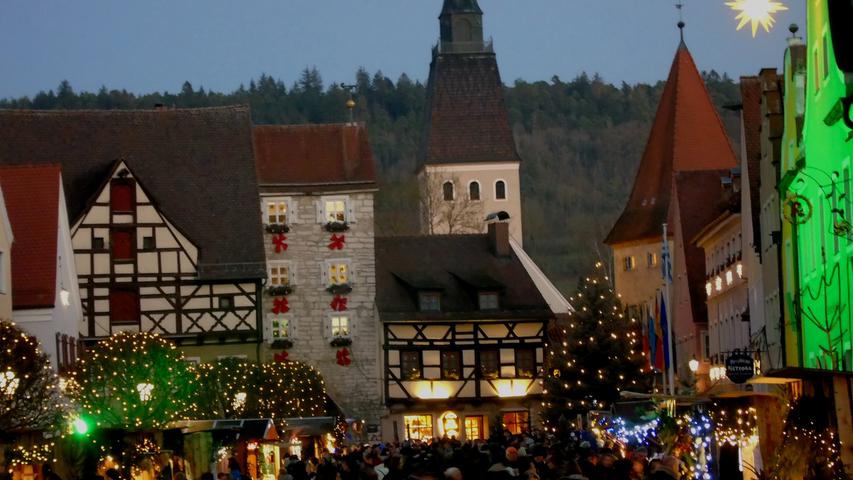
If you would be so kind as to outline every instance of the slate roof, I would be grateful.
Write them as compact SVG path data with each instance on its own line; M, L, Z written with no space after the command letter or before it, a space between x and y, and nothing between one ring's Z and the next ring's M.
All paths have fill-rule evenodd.
M528 319L553 317L551 310L515 253L505 257L494 256L487 234L467 235L436 235L381 237L375 239L377 306L382 320L466 320L519 318ZM417 292L424 291L441 291L441 312L419 312ZM499 311L479 311L478 292L482 290L499 292Z
M344 186L375 187L376 181L375 165L367 131L363 125L343 124L321 125L279 125L257 126L253 129L256 173L262 190L267 186Z
M61 170L59 164L33 166L29 165L0 167L0 181L14 238L11 250L12 297L13 309L54 308L56 296L56 278L58 247L59 209Z
M612 245L653 238L661 235L661 225L667 221L671 196L673 172L727 170L736 167L738 162L722 123L689 51L682 41L677 51L663 92L642 159L637 171L632 191L621 215L606 238L605 243Z
M520 161L508 118L503 89L495 54L487 52L472 53L437 53L432 60L427 90L428 99L426 130L421 153L422 163L429 164L506 161Z
M78 111L50 111L0 110L0 165L61 163L69 216L72 223L77 220L91 202L116 161L124 160L146 187L158 209L199 247L199 278L204 279L256 279L266 277L252 142L251 120L247 106L197 109Z
M761 109L762 85L760 77L742 77L740 86L742 101L743 143L744 147L747 179L750 190L750 205L743 207L750 209L752 217L753 239L755 251L761 252L760 207L760 172L761 150L761 132L762 118Z

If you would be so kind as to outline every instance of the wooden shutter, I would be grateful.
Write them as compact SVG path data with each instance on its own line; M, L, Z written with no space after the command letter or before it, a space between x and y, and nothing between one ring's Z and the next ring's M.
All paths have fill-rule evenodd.
M348 223L356 223L356 219L355 210L353 202L349 196L345 200L346 215L346 219Z
M128 289L111 289L109 295L110 316L111 324L139 324L139 296L137 291Z
M112 256L113 260L133 260L135 251L134 238L133 231L128 229L113 229L111 232L111 242Z
M129 180L113 180L111 183L110 196L111 212L133 212L135 204L135 192L134 183Z

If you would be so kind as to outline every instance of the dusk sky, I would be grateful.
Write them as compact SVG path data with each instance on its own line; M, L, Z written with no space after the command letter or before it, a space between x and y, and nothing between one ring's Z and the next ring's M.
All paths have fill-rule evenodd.
M264 72L291 84L305 66L317 66L326 82L351 81L358 66L372 73L379 70L395 80L403 71L414 79L424 80L428 72L430 49L437 39L441 0L156 0L134 1L104 0L0 0L0 63L3 67L0 97L32 96L40 90L55 88L62 79L68 79L76 91L98 89L101 85L135 92L178 91L184 81L218 91L230 91ZM664 79L678 42L676 0L479 0L484 11L486 36L493 36L503 79L507 84L519 78L530 81L550 79L555 74L568 81L583 71L600 74L608 82L650 82ZM780 67L790 22L805 27L805 1L786 0L791 10L778 14L776 27L769 35L762 30L754 40L747 27L736 33L734 15L723 0L684 0L685 38L700 70L716 69L734 77L758 72L761 67Z

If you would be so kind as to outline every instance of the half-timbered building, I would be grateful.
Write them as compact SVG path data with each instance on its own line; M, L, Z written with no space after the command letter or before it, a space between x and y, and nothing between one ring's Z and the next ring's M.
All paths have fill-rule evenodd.
M569 311L569 304L510 237L508 223L496 222L488 225L488 234L454 235L430 235L407 237L381 237L376 240L377 274L377 306L382 324L384 379L384 396L391 412L382 423L386 436L403 439L425 439L444 436L470 440L488 438L489 432L496 428L521 433L537 423L545 335L550 322L558 315Z
M232 355L256 358L261 342L259 295L265 275L261 228L256 212L257 193L249 111L245 106L207 109L162 109L138 111L0 111L0 164L61 162L75 261L83 307L80 335L93 340L126 330L158 333L177 341L188 356L202 361Z
M326 380L328 394L348 417L366 421L370 438L380 439L379 420L384 411L380 378L379 329L374 306L376 292L374 246L374 195L376 191L375 165L366 130L361 124L255 126L254 141L260 195L258 203L263 221L268 277L262 304L262 316L267 340L264 351L268 358L299 360L315 366Z

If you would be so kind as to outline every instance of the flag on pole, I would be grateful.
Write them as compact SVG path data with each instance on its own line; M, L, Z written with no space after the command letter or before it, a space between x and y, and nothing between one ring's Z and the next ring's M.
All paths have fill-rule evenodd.
M653 368L655 367L656 346L656 340L654 314L650 305L646 305L646 318L645 320L647 333L643 347L649 361L649 366Z
M643 304L640 313L640 321L642 333L642 346L644 358L649 362L649 366L652 366L650 359L651 359L650 337L651 333L651 325L648 321L648 306Z
M653 360L653 367L659 370L664 370L664 352L663 347L665 338L661 327L662 325L660 321L661 317L660 315L661 311L657 296L656 294L655 303L655 314L653 320L656 339Z
M670 251L667 238L665 236L662 243L661 264L661 271L662 277L665 282L672 283L673 279L672 274L672 267Z
M669 368L670 362L670 355L668 339L667 311L665 300L662 293L661 297L660 316L660 324L662 332L663 359L663 361L665 368Z

